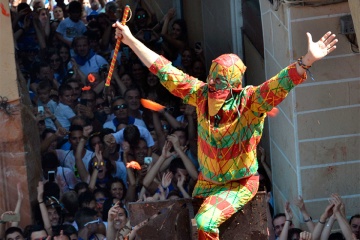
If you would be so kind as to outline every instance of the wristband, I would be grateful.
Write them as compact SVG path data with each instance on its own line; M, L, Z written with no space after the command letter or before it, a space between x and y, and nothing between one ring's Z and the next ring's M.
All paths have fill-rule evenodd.
M39 205L45 202L43 201L37 203L39 204Z
M302 62L303 57L300 57L297 61L298 63L303 69L307 70L312 67L311 66L310 64L310 66L306 65Z
M321 224L325 224L326 223L326 219L323 223L321 220L317 221Z
M287 221L290 223L291 226L292 222L291 220L284 220Z
M305 220L304 218L304 221L306 223L312 221L312 217L310 216L309 218Z

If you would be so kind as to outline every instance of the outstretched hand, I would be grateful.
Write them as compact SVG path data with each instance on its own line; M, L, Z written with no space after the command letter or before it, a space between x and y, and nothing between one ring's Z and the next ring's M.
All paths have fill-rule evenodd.
M336 44L339 40L335 38L337 36L329 31L324 35L320 39L319 41L315 42L312 41L312 35L309 33L307 33L308 43L308 51L306 60L310 62L303 62L307 65L312 65L312 63L323 58L336 49Z

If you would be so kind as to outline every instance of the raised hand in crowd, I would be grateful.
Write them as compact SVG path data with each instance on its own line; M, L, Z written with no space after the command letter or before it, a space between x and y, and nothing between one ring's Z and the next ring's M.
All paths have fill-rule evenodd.
M307 226L310 232L314 232L313 231L315 227L315 224L313 223L312 218L307 211L306 208L304 201L302 197L303 196L298 196L298 197L294 202L295 204L299 209L302 215L303 219Z
M300 237L299 240L312 240L312 234L309 232L304 231L300 233Z
M187 192L184 187L185 179L186 181L186 176L181 172L179 172L179 176L180 175L177 179L177 186L180 191L182 194L184 198L191 198L191 197Z
M286 219L285 222L284 226L279 237L279 240L287 240L288 236L288 232L291 227L292 223L293 215L293 213L290 207L290 203L287 201L284 206L284 211Z

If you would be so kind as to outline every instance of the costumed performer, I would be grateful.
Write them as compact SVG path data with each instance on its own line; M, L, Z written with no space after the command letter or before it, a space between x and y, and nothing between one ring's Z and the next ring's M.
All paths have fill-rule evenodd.
M328 32L317 42L313 42L311 34L307 32L308 44L308 52L296 62L281 70L277 75L258 86L250 86L242 87L242 80L246 67L238 56L231 54L224 54L213 60L206 83L184 73L171 65L170 61L152 51L134 37L127 26L116 23L116 37L121 38L123 43L129 46L151 72L159 77L162 85L166 87L175 96L182 98L184 102L196 107L198 126L198 156L200 167L200 173L192 196L205 199L196 216L199 239L219 239L219 232L218 227L251 200L257 192L260 179L257 175L258 164L256 156L256 148L261 138L265 118L268 112L284 100L291 89L306 80L306 72L314 62L323 58L335 49L337 41L334 34Z

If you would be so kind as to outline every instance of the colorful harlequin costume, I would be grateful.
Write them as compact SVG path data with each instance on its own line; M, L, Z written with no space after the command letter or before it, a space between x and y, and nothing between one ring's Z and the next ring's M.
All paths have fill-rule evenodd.
M248 86L242 89L242 78L246 68L240 58L233 54L225 54L214 60L206 83L192 77L173 67L169 61L160 56L150 67L150 71L158 76L162 84L173 94L183 99L185 103L195 106L197 110L198 128L198 158L201 170L192 197L206 198L196 216L199 232L199 239L219 239L218 227L233 214L242 208L246 203L250 201L257 192L259 179L256 175L258 167L256 156L256 148L261 138L266 113L283 100L291 89L305 80L307 76L299 76L294 63L284 69L277 75L259 86Z

